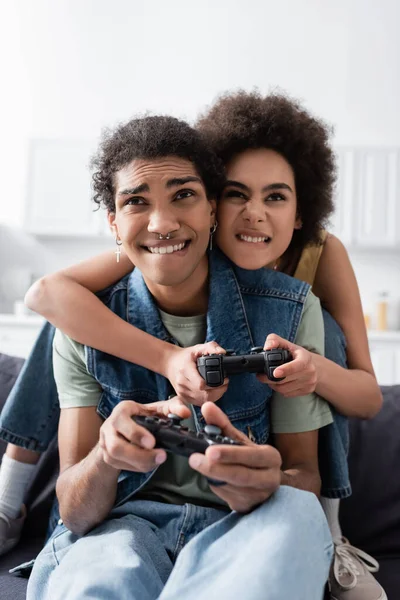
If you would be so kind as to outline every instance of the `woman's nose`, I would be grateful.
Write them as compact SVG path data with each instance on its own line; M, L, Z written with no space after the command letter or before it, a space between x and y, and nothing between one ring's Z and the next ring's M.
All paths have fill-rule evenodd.
M250 201L246 203L243 216L245 220L252 223L256 223L261 222L266 220L266 214L264 205L260 202L254 201Z

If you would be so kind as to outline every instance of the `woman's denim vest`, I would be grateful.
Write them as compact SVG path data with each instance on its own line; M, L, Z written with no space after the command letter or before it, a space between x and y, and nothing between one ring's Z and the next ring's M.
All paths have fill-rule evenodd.
M210 254L209 298L206 341L215 340L224 347L232 349L237 353L247 353L253 346L263 346L266 336L273 332L286 339L294 342L300 321L304 303L310 288L308 284L271 270L246 271L234 266L219 250ZM164 377L141 367L88 347L86 353L88 370L102 386L103 391L98 407L99 413L105 420L119 402L128 399L143 403L166 399L172 391L170 384ZM259 444L267 443L270 433L269 406L272 390L258 381L254 374L242 374L231 377L228 389L218 404L236 427L247 435L251 433ZM133 273L123 279L100 295L103 302L114 312L133 325L165 341L174 342L164 327L156 306L139 270L135 269ZM119 480L116 503L122 504L145 484L155 471L147 473L122 472ZM328 448L332 456L326 461L324 477L335 481L344 474L347 468L346 453L338 436ZM195 422L198 429L205 424L199 408L195 406Z

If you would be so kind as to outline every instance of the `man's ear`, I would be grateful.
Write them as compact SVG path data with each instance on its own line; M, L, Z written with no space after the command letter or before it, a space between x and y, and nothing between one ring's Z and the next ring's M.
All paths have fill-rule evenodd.
M118 233L118 229L116 224L115 222L116 216L114 212L108 212L107 214L107 218L109 223L110 229L115 239L116 237L116 240L119 236Z
M216 215L217 203L215 199L212 199L209 201L211 205L211 213L210 211L211 221L210 225L211 229L213 227L216 220Z

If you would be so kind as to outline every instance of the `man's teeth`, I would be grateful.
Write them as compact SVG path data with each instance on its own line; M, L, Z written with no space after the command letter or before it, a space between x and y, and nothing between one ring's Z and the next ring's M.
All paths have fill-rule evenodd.
M150 247L148 248L151 253L162 254L170 254L172 253L183 249L185 245L185 243L179 243L181 244L170 246L160 246Z
M248 242L256 243L268 241L270 239L267 237L252 237L240 234L239 237L242 240Z

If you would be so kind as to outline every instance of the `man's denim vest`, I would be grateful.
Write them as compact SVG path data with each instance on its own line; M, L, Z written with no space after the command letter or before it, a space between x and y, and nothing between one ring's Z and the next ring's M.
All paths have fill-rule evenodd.
M225 348L229 348L238 353L245 353L255 346L263 346L267 335L271 332L291 341L295 340L305 301L310 288L308 284L271 270L245 271L235 266L219 251L215 250L210 256L209 298L206 341L215 340ZM101 383L103 391L98 407L98 412L105 420L119 402L128 399L143 403L165 400L172 391L170 383L162 375L88 347L86 351L88 371ZM258 444L265 444L268 440L270 431L269 418L269 403L272 391L268 386L259 382L253 373L231 376L228 390L218 402L219 407L225 412L235 427L247 435L252 434ZM162 323L158 310L138 268L100 295L103 302L114 312L133 325L162 340L174 342ZM122 472L119 480L116 503L121 505L149 480L155 471L147 473ZM195 423L198 430L205 424L199 408L195 406ZM334 444L334 454L333 465L343 464Z

